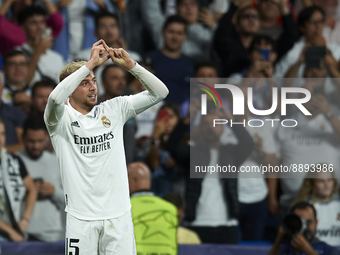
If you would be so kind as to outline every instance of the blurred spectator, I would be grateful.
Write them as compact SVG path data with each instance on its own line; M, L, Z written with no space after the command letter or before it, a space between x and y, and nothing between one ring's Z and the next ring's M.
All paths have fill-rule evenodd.
M32 108L30 114L33 115L38 115L43 116L46 106L48 98L53 89L54 89L56 85L53 81L47 80L46 80L35 83L32 88Z
M230 78L237 78L241 77L252 78L272 78L274 71L274 64L277 58L277 50L276 45L273 39L266 35L259 35L255 36L248 49L249 55L250 65L241 72L230 75Z
M264 229L267 217L267 210L268 212L267 202L268 188L265 180L265 176L261 173L248 173L240 172L238 176L238 197L240 204L240 215L239 217L241 233L241 239L244 241L259 241L263 240ZM247 130L252 137L255 145L251 155L243 162L241 166L246 167L250 167L266 165L277 166L278 162L276 155L276 146L274 136L275 129L269 125L265 125L260 128L256 127L246 126ZM257 117L247 114L244 118L246 122Z
M25 121L24 128L23 138L25 146L25 150L18 152L17 154L23 161L29 174L33 179L35 187L38 192L38 197L30 220L30 224L27 230L29 236L29 240L51 242L56 242L64 239L64 223L62 222L64 218L64 207L65 209L64 197L58 165L58 161L56 155L43 150L49 137L42 116L35 116L29 118Z
M211 61L203 61L195 64L194 69L194 78L218 78L218 68L217 64ZM193 92L190 98L189 98L182 104L180 109L181 115L184 118L188 116L190 107L195 107L199 105L199 102L197 98L193 97ZM195 119L195 116L191 116L192 120Z
M184 217L185 205L184 199L177 193L168 193L168 194L164 196L164 199L169 202L173 204L177 207L178 211L178 221L179 225L177 231L177 240L178 244L201 244L201 241L199 237L195 232L188 229L184 227L180 226L182 221Z
M246 0L235 0L230 6L229 11L220 19L214 38L214 47L220 59L222 66L222 73L224 77L228 77L230 74L241 71L250 64L248 58L247 51L255 35L258 33L260 25L258 12L255 8L245 5L250 2ZM232 22L233 17L237 10L238 11L236 24L235 28Z
M305 116L302 112L298 111L295 116L292 116L298 123L299 128L287 128L282 126L278 127L277 136L279 148L279 153L282 165L290 167L293 164L300 164L300 166L306 164L316 164L323 162L333 165L334 169L338 169L340 156L339 155L340 141L339 136L340 132L340 120L331 110L328 101L321 92L323 88L318 83L314 83L320 79L312 79L307 81L304 87L310 91L312 96L310 100L304 104L305 108L313 115ZM289 207L293 201L301 186L306 173L305 171L298 173L282 173L283 178L280 179L282 193L280 197L280 206L279 217L282 218L287 212Z
M119 66L115 64L109 64L111 65L107 65L102 73L102 85L104 89L104 91L103 95L98 97L98 103L100 103L118 96L123 95L126 89L127 85L126 77L127 73L124 69Z
M325 12L325 24L323 30L323 35L327 43L329 43L340 44L340 21L338 17L337 16L337 10L339 5L339 1L337 0L326 1L318 0L314 0L314 4L317 6L321 7Z
M121 32L119 28L119 24L117 16L111 13L107 12L102 12L97 15L95 20L96 28L94 32L98 40L103 39L109 47L116 48L124 48L128 53L130 55L131 59L138 62L141 61L141 57L138 53L128 50L127 50L127 46L124 40L121 36ZM98 94L101 96L104 94L104 90L102 86L101 75L102 77L102 72L106 65L113 63L109 60L102 65L98 67L95 72L97 79ZM77 54L77 59L88 60L90 59L92 45L90 48L83 50Z
M210 10L213 12L215 19L215 20L219 21L226 12L228 11L229 7L229 0L212 0L214 1L209 1L211 2L210 6ZM202 2L202 1L203 0L199 1Z
M141 162L135 162L127 166L129 185L131 197L131 209L136 245L137 254L165 254L174 255L178 254L177 236L178 219L177 208L172 204L154 195L150 190L151 184L151 173L147 166ZM148 235L145 234L147 230Z
M215 243L238 244L238 225L239 207L236 175L230 174L224 178L220 178L222 173L217 172L211 173L207 172L204 178L187 178L186 199L187 205L185 215L185 220L190 224L190 228L198 234L203 243ZM248 157L252 151L254 143L251 137L242 125L233 125L231 129L238 141L237 145L229 143L225 145L221 143L221 137L224 131L223 125L212 126L213 120L222 117L218 112L213 112L208 115L203 115L198 129L200 135L194 140L195 144L190 149L190 153L195 159L194 165L203 166L226 166L230 165L238 168ZM224 117L230 120L230 114ZM196 171L192 168L192 172Z
M315 208L310 204L306 202L300 202L293 207L290 212L298 216L303 220L307 221L306 230L302 233L298 233L289 239L285 238L285 233L283 227L281 226L274 244L268 255L288 255L299 254L314 255L318 254L329 255L337 255L338 253L337 249L332 247L321 241L316 238L317 227L318 225L317 214Z
M193 60L182 53L181 47L187 35L187 28L185 20L178 16L171 16L166 21L163 28L164 45L162 49L151 52L146 54L145 57L146 64L151 66L154 71L156 76L166 84L170 92L165 100L179 105L190 97L190 79L193 75L194 60Z
M14 0L5 0L1 6L0 9L0 54L4 55L8 51L12 49L25 43L27 39L22 27L17 22L19 18L18 13L24 8L28 6L32 6L35 1L27 0L26 1L22 0L18 1ZM63 26L63 21L61 16L54 4L47 0L43 0L38 3L45 5L45 7L49 16L45 17L46 22L47 26L51 28L53 37L56 38L60 33ZM6 19L5 16L9 16L10 11L12 11L12 15L11 19Z
M21 51L13 50L6 53L4 57L4 66L3 68L5 76L6 81L4 85L2 96L2 101L7 104L13 104L13 95L15 92L22 91L28 98L31 94L31 91L27 83L28 71L28 63L25 54Z
M177 14L184 19L188 26L187 31L187 36L183 42L182 51L185 55L200 61L210 59L211 47L211 42L215 26L216 26L213 14L206 8L199 9L198 0L176 0L176 8ZM144 19L148 28L151 32L154 43L160 48L164 46L166 38L162 38L162 31L164 35L164 29L166 21L166 17L161 10L161 0L143 0L143 6L142 4Z
M104 89L104 95L98 98L98 103L100 103L113 98L124 95L125 90L127 85L126 78L127 73L124 69L117 65L111 64L112 65L107 65L104 69L102 73L102 85ZM137 128L136 119L132 118L127 121L124 126L123 131L123 137L125 152L126 159L126 163L128 164L134 161L135 155L135 148L136 142L134 138Z
M175 104L168 103L163 105L160 109L156 120L154 124L153 132L151 136L150 143L150 149L148 154L146 157L146 161L151 168L152 172L152 191L157 195L161 197L170 192L175 190L183 194L185 191L176 190L176 185L180 180L181 176L181 170L169 153L166 149L166 144L169 136L177 124L180 119L179 111Z
M240 0L233 3L229 11L221 20L215 35L214 44L216 50L221 60L223 71L225 78L234 72L239 72L249 64L245 58L246 53L255 35L260 34L269 36L273 38L278 46L276 50L277 54L276 58L280 59L286 52L292 48L294 44L298 39L299 33L289 9L283 0L261 0L258 6L259 13L252 7L246 5L250 2L246 0ZM282 28L277 25L277 15L281 15L282 21ZM236 52L241 52L241 55L236 55ZM232 21L237 24L233 27ZM235 52L235 48L240 50ZM235 65L235 60L238 65Z
M79 0L52 0L56 5L61 13L65 24L59 37L55 41L53 47L54 50L61 54L64 60L68 62L75 58L78 53L83 49L91 48L93 44L97 41L93 32L95 25L95 20L94 18L96 14L104 10L111 12L113 12L113 8L110 1L104 0L85 1Z
M37 195L32 179L28 173L25 166L20 158L8 152L5 148L6 140L4 123L0 119L0 139L1 161L0 195L0 242L7 241L25 241L25 237L24 234L29 226L31 215L33 210ZM25 201L25 205L23 209L23 201Z
M340 211L340 203L338 194L339 188L337 180L333 173L334 169L330 169L327 164L327 168L330 172L308 173L306 178L304 180L300 190L295 199L293 205L303 201L307 201L315 206L317 214L318 226L316 236L318 238L329 245L336 246L340 246L340 240L339 235L340 223L339 219ZM324 164L320 163L320 167L324 167Z
M17 107L23 111L27 116L29 116L31 112L31 97L27 95L24 91L18 91L13 94L13 105Z
M9 152L13 153L24 148L22 140L22 135L23 131L22 127L26 116L19 108L6 104L2 102L2 93L4 86L3 81L4 81L2 73L0 71L0 117L5 125L6 135L6 148Z
M295 23L287 2L284 0L261 0L258 5L258 8L260 16L260 27L259 34L269 36L275 40L278 40L279 49L283 51L281 53L279 50L279 57L289 50L299 38L299 33L297 25ZM282 27L278 23L278 17L281 17ZM283 40L287 44L281 45Z
M145 4L145 1L118 0L117 0L112 0L114 1L110 1L113 6L114 10L114 14L118 16L120 29L122 34L120 35L126 40L129 50L137 52L140 54L142 54L147 51L153 50L154 46L152 41L147 30L144 22L143 22L142 5Z
M25 54L30 61L29 66L29 74L32 76L26 79L30 81L31 85L40 80L51 79L55 82L59 82L59 74L64 65L63 57L58 53L50 49L53 42L53 38L51 35L51 30L48 30L45 18L45 10L40 7L31 6L33 7L27 7L20 11L18 15L18 21L21 25L27 37L27 42L21 46L17 48L25 53Z
M310 7L314 5L319 7L324 10L325 14L325 21L323 29L323 35L327 43L331 43L338 44L340 43L339 37L340 29L340 25L338 17L337 17L339 5L339 1L337 0L324 1L320 0L303 0L301 2L304 8Z
M255 36L248 50L249 59L251 64L241 72L233 74L232 73L227 81L231 84L236 84L241 86L244 90L245 94L247 94L246 87L251 87L253 90L253 106L257 109L261 110L270 108L272 104L272 87L276 85L274 80L270 79L260 79L263 78L272 78L274 73L274 63L277 58L277 51L275 43L273 39L268 36L264 35ZM242 79L244 78L255 78L253 79Z
M275 70L275 76L280 78L285 77L292 77L289 72L291 68L297 68L297 77L303 77L303 74L305 66L305 54L308 49L307 48L312 46L325 47L334 57L337 61L340 57L340 46L336 44L331 44L326 42L322 34L325 18L325 13L321 8L314 6L303 9L298 16L298 26L303 35L303 36L299 41L295 43L292 49L287 52L277 64Z

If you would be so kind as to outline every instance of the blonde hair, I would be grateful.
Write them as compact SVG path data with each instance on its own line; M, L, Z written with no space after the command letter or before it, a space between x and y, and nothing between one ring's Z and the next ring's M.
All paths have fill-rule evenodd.
M87 63L86 61L73 61L64 67L61 71L59 77L60 82L73 73L79 69Z
M315 185L316 177L317 172L313 173L309 172L304 180L302 185L300 189L291 206L293 206L298 203L300 202L309 200L310 203L313 204L317 201L316 187ZM336 178L334 178L334 172L329 172L332 174L333 184L333 188L332 192L330 196L332 198L338 191L338 183Z

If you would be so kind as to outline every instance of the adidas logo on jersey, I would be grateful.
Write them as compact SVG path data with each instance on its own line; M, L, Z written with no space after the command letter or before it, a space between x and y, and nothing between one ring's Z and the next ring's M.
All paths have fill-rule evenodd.
M79 123L76 121L75 121L71 123L71 126L78 127L80 127Z

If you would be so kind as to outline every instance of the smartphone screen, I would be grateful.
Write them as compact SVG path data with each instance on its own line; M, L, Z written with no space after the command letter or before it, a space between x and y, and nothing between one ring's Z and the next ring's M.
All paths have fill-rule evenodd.
M260 49L259 52L262 57L262 61L267 61L269 60L269 56L271 51L266 49Z
M309 47L306 49L305 58L306 68L320 68L321 61L324 57L326 53L326 47L324 46L311 46L313 47Z

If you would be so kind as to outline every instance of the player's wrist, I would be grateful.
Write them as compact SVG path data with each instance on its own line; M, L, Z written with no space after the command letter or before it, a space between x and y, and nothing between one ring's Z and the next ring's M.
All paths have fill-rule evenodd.
M84 65L91 71L97 66L98 62L99 61L93 61L95 60L91 59Z
M125 67L127 71L129 71L135 67L136 66L136 62L132 60L130 60L123 66Z

